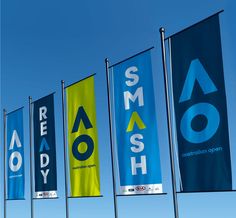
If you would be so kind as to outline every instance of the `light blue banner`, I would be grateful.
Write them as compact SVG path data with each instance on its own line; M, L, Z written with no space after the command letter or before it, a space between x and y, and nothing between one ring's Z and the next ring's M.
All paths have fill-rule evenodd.
M23 127L23 108L21 108L7 115L7 163L6 161L7 166L7 170L8 174L7 173L8 187L7 193L8 199L14 200L23 199L24 199L24 150Z
M152 72L151 57L151 51L149 50L116 65L112 66L110 71L111 75L110 80L112 87L111 94L112 92L113 119L114 123L113 127L114 139L117 149L121 194L137 194L162 193L162 183L159 148L157 133L157 127L155 107Z

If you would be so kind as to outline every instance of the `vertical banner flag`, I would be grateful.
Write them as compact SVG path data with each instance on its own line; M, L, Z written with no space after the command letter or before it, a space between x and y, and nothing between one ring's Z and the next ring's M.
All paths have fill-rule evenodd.
M23 129L23 108L21 108L17 110L8 114L7 115L7 164L8 168L7 173L8 171L7 177L8 183L7 188L8 186L7 195L8 199L13 200L17 200L24 199L24 181L25 183L24 174L24 139L23 134L24 136Z
M35 198L53 198L57 197L57 182L56 159L55 131L54 105L54 93L38 100L33 103L33 116L34 138L34 152L35 186Z
M99 160L98 145L98 141L96 121L96 108L95 103L94 80L94 75L87 78L66 88L67 114L68 142L69 161L71 190L71 196L75 197L86 196L99 196L100 194Z
M225 88L224 81L222 57L220 32L219 19L219 15L217 14L179 33L174 35L170 38L171 42L172 75L173 87L174 104L176 123L180 170L183 188L183 191L207 191L232 190L232 184L231 165L229 139Z
M113 127L115 136L115 144L117 148L120 183L120 187L121 193L126 195L135 194L162 193L162 184L160 160L159 147L158 143L156 118L153 83L151 59L151 51L149 50L115 65L111 66L111 75L109 80L112 85L112 106L114 113L113 117L114 123Z

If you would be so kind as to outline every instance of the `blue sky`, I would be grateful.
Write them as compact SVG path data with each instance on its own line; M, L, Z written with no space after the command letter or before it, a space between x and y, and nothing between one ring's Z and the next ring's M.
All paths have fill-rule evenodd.
M165 196L133 197L126 197L118 198L119 218L139 218L143 217L154 218L174 218L171 192L169 156L162 67L159 31L160 26L165 26L167 36L172 34L224 8L224 13L220 15L223 53L231 148L233 178L235 187L236 140L235 136L236 122L235 112L236 108L235 100L236 82L235 42L236 34L235 18L236 4L234 0L191 0L167 1L148 0L144 1L124 0L79 1L45 0L38 1L22 0L2 0L1 11L1 106L10 111L25 105L24 119L25 130L26 201L8 202L7 207L8 217L14 217L25 218L30 217L29 186L28 95L31 95L35 100L56 90L55 100L58 179L58 200L35 200L35 218L39 217L43 218L54 217L65 218L62 125L60 82L63 79L67 85L93 73L97 73L95 83L100 154L101 188L104 198L86 199L70 199L70 217L97 218L113 218L113 211L111 165L110 153L106 87L104 58L108 57L112 64L147 48L155 46L152 57L159 139L164 191L169 194ZM220 218L224 217L234 218L236 213L235 205L236 193L226 193L178 194L180 218ZM2 197L3 188L3 174L1 169L0 192ZM3 201L1 196L1 202L0 216L3 217ZM1 161L3 156L1 151ZM0 166L2 170L2 160Z

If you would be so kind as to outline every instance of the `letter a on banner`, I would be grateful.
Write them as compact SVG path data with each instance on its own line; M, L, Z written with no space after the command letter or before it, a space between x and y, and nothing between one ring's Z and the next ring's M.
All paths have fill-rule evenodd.
M188 192L195 191L209 191L232 190L232 182L230 152L227 115L225 88L223 70L221 45L219 19L219 13L181 32L170 37L172 68L173 93L174 101L178 147L180 171L183 190Z
M8 189L7 193L8 199L15 200L25 199L24 198L24 153L23 120L23 108L21 108L17 110L8 114L7 115L7 163L8 169L7 168L8 175L7 173L8 186L7 184Z
M125 61L110 67L111 71L110 82L112 88L111 92L113 97L112 102L114 126L113 124L115 138L114 139L118 152L118 159L120 183L120 187L122 194L141 194L162 193L162 184L160 160L157 131L156 115L155 108L153 84L151 60L151 51L148 50Z
M33 103L34 108L33 112L34 134L34 149L35 185L35 198L53 198L57 197L57 182L56 159L55 129L54 106L54 95L52 94L38 100Z
M100 194L99 160L98 147L98 140L96 122L96 108L95 104L94 81L94 75L88 78L66 88L67 113L68 129L68 141L70 169L71 196L75 197L86 196L99 196Z

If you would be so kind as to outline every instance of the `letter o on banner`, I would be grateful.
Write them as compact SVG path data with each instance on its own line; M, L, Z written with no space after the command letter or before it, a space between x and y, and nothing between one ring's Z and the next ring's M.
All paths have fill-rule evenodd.
M72 151L73 155L76 159L80 161L84 161L88 159L92 154L94 150L94 143L92 139L89 135L80 135L80 136L76 138L72 146ZM86 143L87 145L87 149L84 153L80 153L78 149L78 148L81 143Z
M22 157L20 153L16 151L12 153L9 158L9 166L11 170L11 171L16 172L21 168L22 164ZM17 159L17 163L15 165L14 163L14 159Z
M220 120L220 116L218 111L212 104L206 103L199 103L190 107L184 114L181 120L180 127L181 132L184 138L188 141L192 143L200 143L204 142L208 140L214 135L217 130L219 126ZM200 131L196 131L192 128L191 124L194 117L199 116L197 115L202 115L206 117L207 121L208 121L206 126L204 129Z

